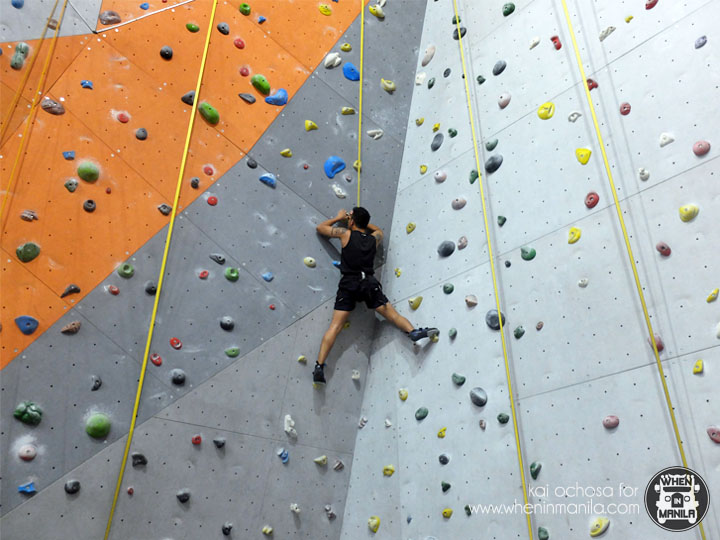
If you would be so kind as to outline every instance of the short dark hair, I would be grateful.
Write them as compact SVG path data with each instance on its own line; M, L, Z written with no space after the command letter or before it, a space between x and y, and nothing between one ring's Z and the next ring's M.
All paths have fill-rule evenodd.
M352 217L357 227L363 229L367 227L370 221L370 214L365 208L361 207L354 207L352 210Z

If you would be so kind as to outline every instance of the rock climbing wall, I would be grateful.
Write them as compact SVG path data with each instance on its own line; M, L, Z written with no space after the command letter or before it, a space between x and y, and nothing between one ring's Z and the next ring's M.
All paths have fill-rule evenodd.
M190 142L133 440L115 512L110 538L220 536L232 524L231 538L261 538L266 525L280 538L338 538L341 529L374 323L371 315L358 313L338 339L326 371L330 385L324 391L312 389L310 374L322 335L330 320L338 276L339 246L317 236L315 225L356 203L357 191L379 227L390 230L425 7L423 3L395 0L376 16L366 10L365 32L362 176L352 166L357 157L358 83L348 68L360 65L359 3L342 0L323 7L314 2L255 0L245 15L239 2L220 2L212 22L210 1L189 2L103 2L84 14L85 34L57 38L44 84L40 83L53 32L39 40L53 3L27 3L1 10L4 26L11 30L1 48L3 141L0 159L5 207L2 217L2 341L0 463L3 473L1 523L4 538L100 537L105 530L128 433L153 307L192 101L180 99L195 87L208 25L213 28L198 102L210 104L219 114L197 118ZM32 99L40 91L44 99L27 138L22 135ZM323 166L333 155L346 165L332 179ZM269 81L269 100L250 80L261 73ZM331 51L340 54L339 66L323 61ZM384 90L380 80L398 81L395 91ZM20 100L12 115L5 115L17 91ZM16 52L24 57L19 68L9 65ZM24 159L14 166L24 140ZM327 464L313 462L327 455Z
M428 1L383 281L387 295L415 325L440 327L439 341L414 345L384 322L374 340L361 414L368 422L358 433L342 538L529 538L518 452L519 446L529 503L535 505L531 520L532 538L583 538L593 532L607 538L701 538L698 527L684 533L669 533L651 522L645 510L644 491L654 473L682 462L584 86L588 84L637 268L689 467L709 484L711 508L704 521L705 539L720 535L720 406L716 389L720 381L720 307L716 300L720 279L716 217L720 209L720 165L716 151L720 111L714 106L718 85L718 2L567 2L588 83L581 78L561 0L481 2L457 0L482 179L472 173L477 169L452 0ZM488 225L507 346L507 370L500 337L486 231ZM483 183L487 205L485 222L479 184Z

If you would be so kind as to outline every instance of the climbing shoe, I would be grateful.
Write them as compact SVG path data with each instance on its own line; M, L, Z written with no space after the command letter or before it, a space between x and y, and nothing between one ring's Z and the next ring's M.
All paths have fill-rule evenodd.
M313 384L325 384L326 382L324 371L324 366L316 362L313 374Z
M436 328L419 328L417 329L413 329L408 335L412 341L417 341L421 339L426 337L431 338L439 334L439 330Z

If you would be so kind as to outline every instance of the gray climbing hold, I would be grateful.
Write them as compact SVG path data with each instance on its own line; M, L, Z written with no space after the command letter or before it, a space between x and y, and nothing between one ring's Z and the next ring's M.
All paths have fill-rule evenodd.
M137 139L142 141L146 140L148 136L148 131L144 128L140 128L136 130L135 135Z
M235 324L233 319L229 316L223 316L220 321L220 327L224 330L228 331L232 331L234 328Z
M485 390L480 387L474 387L470 392L470 398L473 404L479 407L484 407L488 399Z
M171 60L173 56L173 50L171 47L167 46L163 46L160 51L160 55L163 59L167 60Z
M93 383L92 381L91 391L97 391L102 385L102 379L98 376L93 374L92 379Z
M170 374L172 383L176 385L180 386L184 385L186 378L186 373L181 369L177 368L172 370Z
M485 147L487 151L491 151L495 149L497 147L498 143L499 142L497 138L495 138L486 142Z
M117 12L111 10L107 10L99 13L99 19L100 23L104 25L119 24L122 20L120 16Z
M90 213L94 212L96 208L96 204L94 200L90 199L87 200L83 202L83 208L86 212Z
M425 407L419 407L415 413L415 417L418 421L422 420L427 417L427 416L429 412L427 408Z
M247 162L246 162L248 167L252 169L258 168L257 167L258 165L256 161L252 158L248 157Z
M239 93L238 96L246 102L250 104L252 104L256 102L256 98L251 94L247 93Z
M78 181L74 178L70 178L64 183L64 187L70 192L72 193L73 192L77 189L78 185Z
M486 315L485 319L487 326L494 330L500 330L500 318L498 314L497 310L493 309L488 311ZM502 324L504 327L506 319L503 313L502 316Z
M707 42L707 36L703 35L696 39L694 47L696 48L694 49L698 49L704 46Z
M64 106L60 103L56 101L46 97L41 103L41 108L50 114L55 115L61 115L65 113Z
M460 197L456 198L452 201L451 205L454 210L459 210L463 208L466 204L467 201L464 198Z
M80 293L81 289L75 284L69 284L61 295L60 297L63 298L71 294Z
M133 452L131 455L132 461L132 465L133 467L137 467L147 465L148 461L146 457L141 453L137 452Z
M224 523L221 529L224 536L230 536L233 525L231 522L227 522L225 523Z
M494 66L492 71L493 75L497 76L502 73L505 69L507 65L507 63L503 60L498 60Z
M225 438L220 437L216 437L218 438L213 439L213 444L214 444L216 448L220 449L224 447L226 442Z
M455 244L451 241L443 241L440 245L437 250L438 254L442 257L447 257L451 255L455 250Z
M453 31L453 39L455 40L459 40L459 37L464 37L467 31L468 30L464 27L460 27L460 32L458 38L458 31L456 27Z
M446 68L444 71L443 75L445 78L449 77L451 73L451 69L450 68Z
M450 460L448 456L446 454L442 454L439 456L439 460L440 464L444 465L448 464Z
M485 163L485 169L487 174L491 174L498 170L501 165L503 161L503 156L498 154L490 157Z
M200 184L200 181L198 177L194 177L190 179L190 184L193 189L198 189Z
M167 204L163 203L157 207L158 211L162 214L166 216L170 214L172 210L172 207Z
M192 106L194 102L195 95L195 91L194 90L188 92L181 97L181 100L188 105Z
M441 146L444 140L444 136L443 134L438 132L433 139L432 143L431 144L431 150L434 151L438 150Z
M64 484L64 488L65 492L72 495L78 493L81 487L81 485L79 481L75 479L71 479Z
M177 499L182 503L186 503L190 498L191 494L189 489L183 489L179 491L178 491L176 495Z
M455 385L460 386L462 386L466 381L466 377L462 375L453 372L452 377L452 381Z
M220 254L214 253L209 255L209 258L222 266L225 262L225 257Z
M230 31L230 27L229 27L228 23L223 22L219 23L218 23L217 27L216 27L219 32L224 35L228 35Z

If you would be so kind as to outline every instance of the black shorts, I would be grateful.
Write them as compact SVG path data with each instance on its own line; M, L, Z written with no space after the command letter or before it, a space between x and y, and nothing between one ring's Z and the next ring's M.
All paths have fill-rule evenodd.
M367 276L362 280L360 276L346 275L340 279L334 309L342 311L353 311L357 302L363 301L369 309L375 309L387 303L389 299L384 295L380 282L373 276Z

